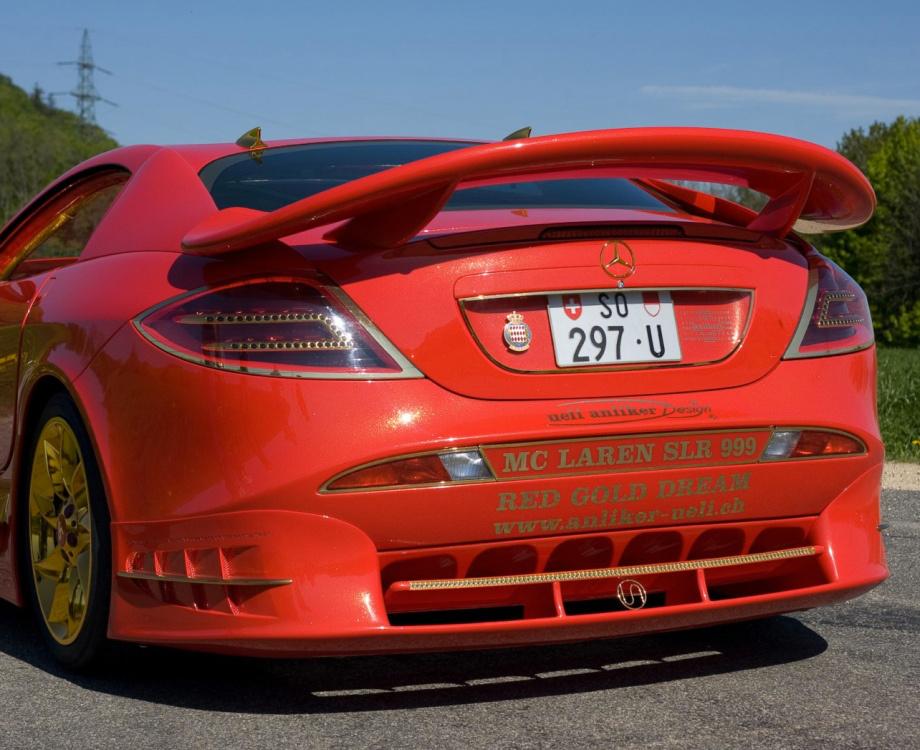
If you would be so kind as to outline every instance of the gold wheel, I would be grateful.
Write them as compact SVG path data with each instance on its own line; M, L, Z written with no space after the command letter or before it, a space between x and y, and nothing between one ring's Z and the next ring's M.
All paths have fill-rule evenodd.
M33 581L40 611L49 633L61 645L73 644L83 628L89 606L92 578L93 527L85 464L76 435L70 425L61 417L52 417L44 425L38 438L33 456L28 502L28 534Z

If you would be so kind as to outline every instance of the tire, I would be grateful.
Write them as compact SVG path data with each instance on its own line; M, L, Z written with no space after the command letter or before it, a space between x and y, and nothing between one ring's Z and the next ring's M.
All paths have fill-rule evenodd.
M96 458L83 421L72 400L64 393L52 396L27 434L24 447L24 472L19 485L18 542L20 583L47 647L56 660L70 669L83 669L101 657L106 645L111 585L111 550L108 506Z

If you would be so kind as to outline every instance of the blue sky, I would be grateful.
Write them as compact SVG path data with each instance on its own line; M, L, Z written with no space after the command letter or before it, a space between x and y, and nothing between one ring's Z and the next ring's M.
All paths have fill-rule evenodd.
M265 137L380 134L498 138L526 123L538 134L595 128L652 125L691 125L742 128L782 133L833 146L845 130L903 114L920 116L920 2L694 2L518 2L355 2L223 1L17 2L8 1L0 19L0 71L27 89L37 82L48 91L68 91L76 85L76 70L55 63L76 58L83 27L90 28L95 62L114 73L96 76L98 92L119 106L97 105L97 120L122 143L230 141L254 125L262 125ZM59 105L73 107L70 97L58 97Z

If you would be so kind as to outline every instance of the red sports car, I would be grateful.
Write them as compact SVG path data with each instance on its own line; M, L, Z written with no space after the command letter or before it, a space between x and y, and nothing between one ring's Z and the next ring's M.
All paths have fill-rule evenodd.
M878 512L883 451L875 411L875 350L866 296L849 276L796 234L846 229L868 221L876 202L870 185L851 163L823 147L773 135L709 129L634 129L584 132L488 143L419 139L338 139L264 143L254 130L235 144L123 148L95 157L59 178L0 232L0 454L0 596L32 608L52 653L70 666L85 665L112 639L237 653L291 656L490 647L619 636L753 618L841 601L871 589L887 576ZM705 181L747 186L769 199L759 213L686 186Z

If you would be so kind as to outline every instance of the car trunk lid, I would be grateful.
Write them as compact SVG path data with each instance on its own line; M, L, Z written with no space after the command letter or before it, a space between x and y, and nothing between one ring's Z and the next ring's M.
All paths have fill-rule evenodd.
M626 278L616 279L605 270L600 255L609 251L611 240L538 241L487 244L446 250L435 246L438 236L396 252L344 257L323 267L411 362L439 385L462 395L488 399L581 398L685 392L742 385L762 377L779 361L797 325L806 296L808 273L806 260L794 246L771 239L755 242L641 238L616 240L633 253L634 271ZM599 297L608 305L599 314L613 319L573 320L560 336L582 337L581 363L560 364L564 343L551 323L550 306L566 302L585 305ZM613 358L614 332L607 330L609 321L618 332L622 349L645 350L645 356ZM655 357L669 329L680 346L668 357ZM525 331L526 347L514 346L507 336L514 325ZM598 358L599 327L612 354ZM629 300L629 316L617 316ZM664 334L660 326L669 315Z

